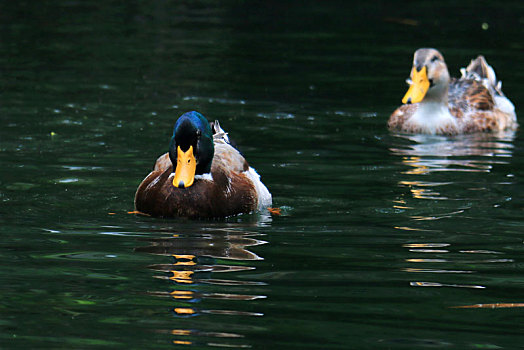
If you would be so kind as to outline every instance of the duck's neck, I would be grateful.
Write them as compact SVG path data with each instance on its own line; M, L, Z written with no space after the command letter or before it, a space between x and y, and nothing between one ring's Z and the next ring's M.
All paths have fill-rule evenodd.
M436 104L439 103L448 107L448 98L449 84L449 80L444 81L444 82L432 87L428 92L421 103L432 103Z

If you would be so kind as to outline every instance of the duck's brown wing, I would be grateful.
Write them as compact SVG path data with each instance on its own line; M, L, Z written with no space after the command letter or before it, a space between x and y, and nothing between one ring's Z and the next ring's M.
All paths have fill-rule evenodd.
M465 113L476 110L481 111L488 111L493 110L495 105L493 97L489 90L479 81L468 79L452 79L449 86L448 101L449 108L452 114L459 118Z
M475 80L465 79L454 80L450 83L449 96L449 107L451 114L455 116L457 120L462 126L462 132L466 133L498 131L513 127L513 117L497 108L493 94L480 82Z
M240 173L249 169L249 165L245 158L242 156L238 150L228 143L220 141L215 139L215 153L212 164L212 172L219 168L225 173Z
M154 171L163 171L171 167L172 165L172 163L169 157L169 153L166 153L162 155L156 160L154 168Z

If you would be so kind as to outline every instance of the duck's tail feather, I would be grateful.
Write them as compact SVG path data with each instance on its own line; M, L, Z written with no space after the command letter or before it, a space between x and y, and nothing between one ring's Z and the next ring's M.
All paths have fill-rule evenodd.
M461 68L462 78L475 80L480 82L491 92L496 96L504 96L501 89L502 85L501 81L497 81L496 75L493 68L488 64L483 55L479 55L476 59L472 60L469 65L465 68Z
M227 132L224 131L221 127L218 120L213 121L215 122L210 122L210 126L212 130L213 134L213 138L216 140L221 140L227 143L231 143Z
M210 126L212 130L214 142L223 142L228 144L235 148L241 155L242 153L234 140L229 137L227 132L226 132L222 129L218 120L213 121L215 122L210 122Z

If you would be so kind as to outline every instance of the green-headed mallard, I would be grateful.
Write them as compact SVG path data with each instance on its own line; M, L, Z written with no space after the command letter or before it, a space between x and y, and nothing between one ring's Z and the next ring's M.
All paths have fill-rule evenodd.
M179 217L202 218L225 217L241 213L247 213L265 208L271 205L272 201L271 195L255 170L251 167L237 149L230 144L228 136L221 128L218 122L209 123L202 114L193 111L184 114L176 121L168 152L157 159L154 169L140 184L135 195L135 207L137 211L154 216L165 217Z

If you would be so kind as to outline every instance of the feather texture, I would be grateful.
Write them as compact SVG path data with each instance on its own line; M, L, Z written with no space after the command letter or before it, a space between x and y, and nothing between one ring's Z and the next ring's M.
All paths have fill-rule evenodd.
M496 78L493 68L489 66L483 56L479 56L469 64L467 68L461 70L463 76L458 79L450 78L446 65L441 54L436 49L420 49L415 53L413 70L423 67L427 67L427 79L432 83L422 101L412 104L405 104L396 109L392 114L388 122L388 126L391 130L410 133L440 134L449 135L468 133L513 130L518 127L513 105L504 95L501 90L501 83Z

